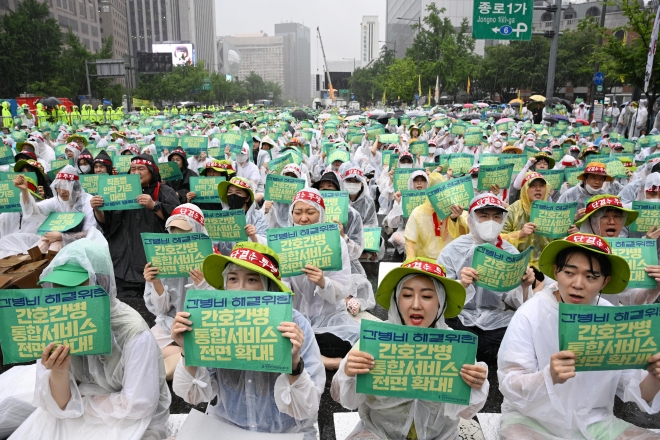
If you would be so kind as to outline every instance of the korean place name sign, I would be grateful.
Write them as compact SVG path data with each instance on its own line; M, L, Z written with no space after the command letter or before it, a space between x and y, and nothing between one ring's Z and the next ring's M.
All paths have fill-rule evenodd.
M69 346L71 355L99 354L111 354L110 298L101 286L81 286L72 288L20 289L0 290L0 343L2 350L4 364L25 362L40 358L46 346L51 343Z
M369 373L357 375L357 393L404 398L421 399L463 405L469 405L471 389L458 374L464 364L475 364L478 338L469 332L436 329L432 328L418 328L368 320L361 321L359 349L372 355L375 361L375 366Z

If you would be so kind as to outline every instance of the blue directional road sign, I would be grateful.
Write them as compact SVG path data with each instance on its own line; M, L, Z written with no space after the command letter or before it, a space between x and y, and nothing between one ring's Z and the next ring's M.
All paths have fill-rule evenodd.
M594 75L593 80L594 84L597 85L602 85L604 82L604 75L602 72L598 72Z
M354 100L355 99L355 95L353 94L351 94L351 99Z

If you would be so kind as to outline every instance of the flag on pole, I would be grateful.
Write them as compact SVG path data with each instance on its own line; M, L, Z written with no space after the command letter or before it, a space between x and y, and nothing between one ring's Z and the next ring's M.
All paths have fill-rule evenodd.
M470 94L471 84L470 78L468 76L467 85L467 90L466 88L467 94Z
M427 104L430 105L431 101L431 87L429 84L427 99Z
M648 51L647 62L645 73L645 81L644 92L646 93L648 89L649 84L652 73L654 56L656 51L658 36L660 25L660 8L658 8L656 15Z
M436 106L438 103L440 98L439 91L439 76L436 77L435 91L435 95L434 97Z
M418 75L418 96L420 97L422 96L421 81L421 75Z
M383 92L382 101L383 105L385 105L386 101L386 90L385 88Z
M520 103L519 112L520 117L522 120L522 102ZM519 88L517 97L519 101L523 101L521 99L521 93Z

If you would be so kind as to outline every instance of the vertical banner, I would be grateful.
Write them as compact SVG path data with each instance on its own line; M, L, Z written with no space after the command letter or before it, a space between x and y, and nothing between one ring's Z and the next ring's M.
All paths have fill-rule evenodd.
M147 261L160 270L156 278L187 278L191 269L201 270L204 258L214 252L211 239L202 233L172 234L140 233Z

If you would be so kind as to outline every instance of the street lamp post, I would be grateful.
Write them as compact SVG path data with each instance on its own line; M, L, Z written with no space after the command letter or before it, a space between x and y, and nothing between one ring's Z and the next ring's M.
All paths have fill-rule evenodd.
M418 23L417 36L421 31L421 14L417 19L411 18L397 17L397 21L398 20L417 21ZM419 55L419 43L417 46L417 67L418 79L419 77L419 71L420 67L419 62L420 64ZM414 100L417 108L419 102L418 101L420 97L418 93L418 99Z

